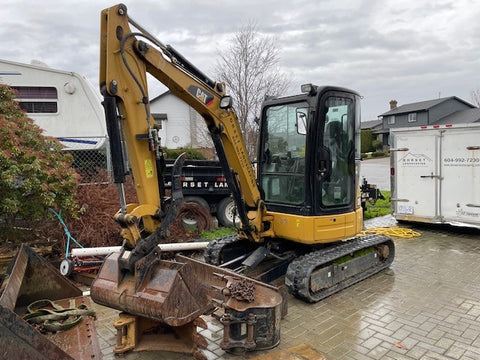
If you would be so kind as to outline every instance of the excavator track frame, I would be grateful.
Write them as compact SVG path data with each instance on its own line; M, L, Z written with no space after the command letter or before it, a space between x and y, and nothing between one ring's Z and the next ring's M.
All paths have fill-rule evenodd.
M395 247L393 242L388 236L372 235L359 237L323 250L313 251L297 258L289 265L285 278L285 283L290 293L296 297L308 302L317 302L325 298L373 275L390 266L393 261L395 253ZM368 254L343 263L335 263L335 261L344 257L372 247L376 250ZM321 283L325 284L330 281L324 278L331 278L331 285L323 288ZM357 266L357 273L352 274L348 269ZM316 292L315 288L320 288Z
M368 235L351 239L316 250L307 246L297 246L296 254L283 261L278 261L275 266L274 277L271 272L265 278L263 273L253 277L259 280L268 282L285 275L285 284L288 291L294 296L307 302L317 302L373 275L390 266L393 261L395 253L395 247L391 238L381 235ZM211 264L232 269L247 270L241 267L241 263L255 249L251 249L247 252L241 238L232 235L212 241L205 250L205 261ZM241 249L236 258L231 254L234 249Z

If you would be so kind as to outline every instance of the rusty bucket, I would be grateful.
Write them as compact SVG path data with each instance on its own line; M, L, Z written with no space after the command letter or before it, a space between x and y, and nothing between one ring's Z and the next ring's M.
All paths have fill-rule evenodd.
M95 333L94 320L89 317L81 320L80 324L68 330L50 334L43 334L27 323L22 317L28 305L39 300L48 299L62 305L75 304L89 304L89 298L83 297L82 292L71 282L60 274L57 269L35 253L29 246L22 245L10 266L1 287L2 291L0 297L0 358L11 359L31 359L40 360L73 359L77 360L90 359L100 359L101 355Z

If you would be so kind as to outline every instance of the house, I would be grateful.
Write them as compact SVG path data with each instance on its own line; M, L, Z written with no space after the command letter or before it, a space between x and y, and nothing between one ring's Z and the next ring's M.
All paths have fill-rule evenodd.
M397 107L397 101L394 100L390 101L390 110L380 115L382 122L382 128L375 133L380 135L384 146L389 146L389 132L391 128L395 128L432 125L437 124L450 124L480 122L480 109L469 103L455 96L441 98L406 104Z
M366 130L377 131L381 129L382 127L382 120L378 120L362 121L361 124L361 130Z
M211 139L204 121L200 114L170 91L165 92L150 101L150 110L154 119L160 127L161 146L171 149L186 147L191 147L196 149L203 148L212 148L213 146Z

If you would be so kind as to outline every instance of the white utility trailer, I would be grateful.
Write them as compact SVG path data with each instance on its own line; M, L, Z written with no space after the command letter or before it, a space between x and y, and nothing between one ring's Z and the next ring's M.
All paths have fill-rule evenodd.
M67 150L92 150L104 147L107 136L104 113L99 92L82 76L76 73L53 69L46 66L31 65L4 60L0 60L0 83L8 85L17 91L17 100L30 118L45 131L45 135L56 137L64 144Z
M391 161L391 190L392 214L397 220L447 224L480 228L480 124L470 124L446 125L432 125L413 128L390 129Z

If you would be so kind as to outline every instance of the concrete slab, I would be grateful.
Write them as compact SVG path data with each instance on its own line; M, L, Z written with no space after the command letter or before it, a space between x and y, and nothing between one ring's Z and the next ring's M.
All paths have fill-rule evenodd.
M370 184L375 184L381 190L390 191L390 157L384 157L380 158L365 159L361 162L360 167L360 182L364 176Z
M383 216L377 217L370 219L365 220L363 226L364 224L364 229L370 229L380 227L391 227L398 226L398 224L396 220L392 215L388 214Z
M396 249L396 259L390 268L370 278L316 304L306 304L292 297L289 298L289 313L282 323L282 336L280 345L271 351L285 350L306 343L330 360L411 359L480 359L480 231L459 228L417 225L414 230L421 232L421 237L410 239L395 239ZM104 359L114 359L113 350L115 342L115 334L112 324L118 312L97 305L97 332ZM269 352L259 352L236 356L227 354L220 349L221 333L219 324L209 317L209 329L201 331L209 340L209 346L205 352L208 359L249 359ZM128 359L190 359L190 356L160 352L128 353L121 358Z

